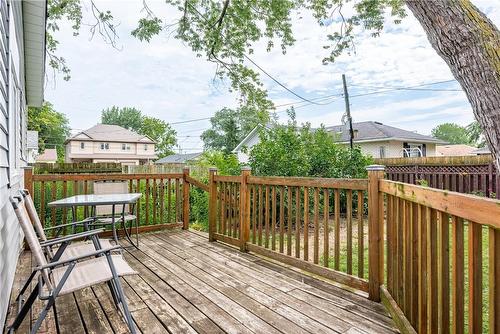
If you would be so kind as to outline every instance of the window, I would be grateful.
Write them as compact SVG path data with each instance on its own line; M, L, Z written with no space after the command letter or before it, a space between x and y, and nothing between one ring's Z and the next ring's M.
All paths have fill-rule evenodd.
M420 157L425 156L424 151L425 151L425 147L421 144L407 143L403 143L403 157Z
M125 151L125 150L130 151L131 147L130 148L130 144L123 143L122 146L122 150Z
M100 145L100 149L103 150L109 150L109 143L101 143Z
M86 143L82 142L80 143L80 147L82 150L85 149L85 144Z
M379 157L381 158L385 158L386 156L386 147L384 146L380 146L379 149Z
M148 146L146 143L144 146L144 151L147 151L148 150Z

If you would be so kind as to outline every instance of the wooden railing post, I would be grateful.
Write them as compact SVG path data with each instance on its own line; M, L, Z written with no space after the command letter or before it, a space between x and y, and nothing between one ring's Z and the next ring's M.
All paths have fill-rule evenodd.
M190 183L186 180L189 175L189 171L190 173L189 167L184 167L183 170L183 229L186 230L189 228L190 202L189 204Z
M216 229L215 230L216 225L217 211L217 186L215 180L215 176L217 172L217 168L210 168L209 171L209 241L212 242L216 240L214 236Z
M250 199L248 186L247 182L247 178L251 173L251 169L248 167L243 167L241 170L241 176L240 199L240 213L239 217L240 223L240 251L246 251L246 243L248 242L250 233Z
M383 236L384 206L383 197L379 193L379 180L384 178L384 173L385 167L381 165L371 165L367 167L368 175L368 227L369 249L369 299L376 301L380 301L380 287L383 282Z
M32 197L33 195L34 197L33 182L33 169L32 167L28 167L24 169L24 188L28 190Z

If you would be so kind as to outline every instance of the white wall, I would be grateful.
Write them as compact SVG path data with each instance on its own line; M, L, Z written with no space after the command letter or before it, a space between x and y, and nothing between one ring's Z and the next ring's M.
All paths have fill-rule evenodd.
M26 118L23 114L25 109L24 70L22 36L22 10L20 1L11 1L9 13L10 19L8 45L3 44L6 39L4 34L0 35L0 52L4 54L10 50L9 64L0 61L0 65L8 73L9 89L6 96L0 93L0 332L2 332L9 301L13 281L18 258L21 248L21 243L23 236L8 197L14 194L23 186L23 167L27 164L22 160L23 140L26 135ZM0 0L0 13L4 13L5 0ZM0 85L7 87L4 79L0 75ZM0 15L0 20L5 21L6 17Z
M245 145L245 149L247 153L242 152L241 150L237 151L237 155L239 163L248 163L249 159L249 154L251 150L251 148L260 142L259 132L256 132L254 136L250 138L249 139Z

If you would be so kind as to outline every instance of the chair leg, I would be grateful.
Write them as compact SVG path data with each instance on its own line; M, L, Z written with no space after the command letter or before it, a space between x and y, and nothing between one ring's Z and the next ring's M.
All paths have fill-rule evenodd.
M34 325L33 326L31 332L31 334L33 334L37 333L42 323L50 309L52 308L55 301L54 302L54 298L50 298L47 302L41 313L40 313L38 318Z
M39 283L38 283L31 292L28 298L17 315L12 324L9 328L9 332L13 333L14 331L18 329L25 317L31 308L38 295Z
M132 334L136 334L135 327L130 312L128 308L127 301L126 301L119 277L114 274L114 278L113 280L115 281L121 303L126 321Z

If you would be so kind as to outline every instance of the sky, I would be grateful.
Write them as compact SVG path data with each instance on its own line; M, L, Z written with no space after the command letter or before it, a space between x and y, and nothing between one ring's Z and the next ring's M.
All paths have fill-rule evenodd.
M447 122L468 125L474 118L470 105L446 64L433 50L423 30L409 11L407 16L399 26L388 22L380 37L372 38L368 32L358 31L355 52L341 55L334 64L322 65L322 59L328 55L323 46L328 44L326 36L338 27L335 23L322 28L306 11L295 17L293 29L296 42L283 56L279 48L266 53L265 43L257 44L251 59L291 90L308 99L315 99L335 95L321 100L321 106L301 101L261 73L261 79L275 105L288 104L275 109L280 122L287 122L286 110L293 102L298 123L309 122L314 127L340 124L345 110L345 103L342 95L342 74L346 75L353 121L375 121L428 135L436 125ZM80 34L74 37L69 24L63 22L56 36L60 43L58 54L65 58L71 70L71 79L65 82L62 76L47 68L45 99L53 104L56 110L66 114L73 132L84 130L100 122L101 110L112 106L136 107L145 114L165 120L178 132L178 151L188 153L202 150L204 144L198 136L211 125L208 120L180 123L185 121L209 117L224 107L237 107L237 94L229 92L229 82L214 81L215 65L202 58L197 58L188 46L167 33L162 33L148 42L140 42L130 34L143 14L141 0L112 1L96 0L99 9L109 9L119 23L117 47L113 48L97 35L92 38L88 26L94 21L88 4L83 7L84 17ZM159 0L148 0L148 5L166 24L179 18L179 11ZM497 0L472 0L496 25L500 27L500 6ZM409 87L430 84L422 87L435 90L390 90L394 87ZM386 90L386 93L366 94Z

